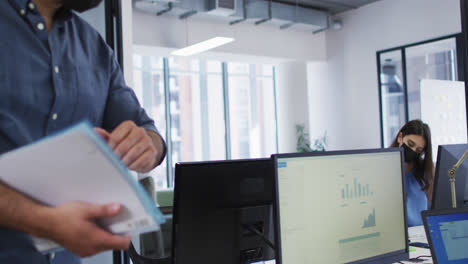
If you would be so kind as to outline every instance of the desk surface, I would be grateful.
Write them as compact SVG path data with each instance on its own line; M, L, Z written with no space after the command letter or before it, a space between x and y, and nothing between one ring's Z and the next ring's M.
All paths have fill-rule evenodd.
M410 242L418 242L427 243L427 241L425 233L424 226L420 225L422 226L417 226L408 228L408 237ZM423 256L430 256L431 254L429 249L417 247L410 247L410 259L411 259ZM410 261L402 261L402 263L408 264L412 264L416 263L421 264L426 264L433 263L432 258L424 257L422 261L417 261L417 262L409 260ZM253 263L256 264L274 264L275 262L274 260L270 260L272 261Z
M417 226L411 227L408 228L408 238L410 242L418 242L427 243L427 240L425 232L424 227L422 224L421 226ZM410 259L411 259L423 256L430 256L431 254L430 249L423 248L417 247L410 247ZM425 260L423 262L417 261L419 262L409 261L403 261L403 263L423 263L421 264L433 263L432 258L425 258L427 257L421 259Z

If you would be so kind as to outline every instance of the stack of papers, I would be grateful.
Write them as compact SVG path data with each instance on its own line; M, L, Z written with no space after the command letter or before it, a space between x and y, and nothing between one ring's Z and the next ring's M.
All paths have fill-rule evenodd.
M57 206L69 201L80 201L97 204L120 203L123 207L121 212L118 216L100 220L99 224L114 234L136 235L145 232L159 229L159 224L165 223L165 218L144 190L126 167L108 146L106 142L97 134L89 123L83 122L58 134L51 136L32 144L4 154L0 158L0 180L22 193L41 203L51 206ZM35 239L39 251L48 251L52 247L50 241L42 239Z

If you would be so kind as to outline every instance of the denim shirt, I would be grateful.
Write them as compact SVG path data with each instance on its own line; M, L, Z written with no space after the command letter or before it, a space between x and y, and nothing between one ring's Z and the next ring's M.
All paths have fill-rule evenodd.
M113 52L95 30L77 15L67 10L59 10L54 19L53 26L48 33L44 20L31 0L1 0L0 5L0 31L2 35L0 42L0 154L36 141L50 134L86 119L94 126L111 131L123 121L132 120L138 125L157 132L153 121L140 106L134 93L125 83L122 72ZM35 253L28 235L0 227L0 263L41 263L40 254Z
M406 181L406 200L407 218L407 222L408 226L415 226L423 224L421 214L422 210L427 210L427 206L428 202L425 192L421 189L421 185L416 178L414 172L410 171L405 175Z

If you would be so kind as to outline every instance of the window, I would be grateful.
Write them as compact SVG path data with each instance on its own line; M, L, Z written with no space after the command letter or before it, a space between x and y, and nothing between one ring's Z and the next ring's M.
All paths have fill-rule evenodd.
M169 58L170 78L169 88L170 92L171 130L172 152L172 162L214 160L226 159L225 142L225 134L223 97L221 63L216 61L210 61L188 60L176 58Z
M236 63L228 63L229 89L229 104L230 118L231 140L231 158L235 159L264 157L276 152L276 130L275 113L273 76L273 67L265 65L256 65Z
M449 36L377 52L379 79L379 87L381 111L382 147L388 147L396 136L401 127L409 120L420 119L431 127L434 159L435 158L438 144L453 144L466 142L466 131L457 128L457 133L451 137L441 137L437 135L447 135L447 131L442 131L450 126L448 122L452 123L451 118L444 118L443 113L455 113L449 103L445 104L431 105L431 111L422 111L424 105L429 104L433 101L428 100L427 94L433 94L433 98L438 96L446 97L453 94L453 90L460 78L459 73L463 71L460 67L464 64L460 61L461 56L456 56L462 46L460 34ZM437 90L437 95L433 92L429 93L426 85L425 94L421 92L424 83L435 80L442 81L449 81L455 84L442 84ZM428 116L442 114L441 121L434 122L435 119ZM464 94L458 97L462 101L457 105L464 105ZM466 128L466 126L460 122L459 126ZM460 119L465 122L464 118Z
M227 63L214 60L188 59L179 57L166 58L134 54L134 90L140 102L147 112L155 121L156 125L168 144L168 153L163 164L150 173L159 189L173 187L174 164L178 162L253 158L267 157L277 152L277 141L274 67L270 65L261 65L231 62Z
M165 90L164 81L163 62L162 58L151 57L147 56L134 55L134 90L139 101L146 111L154 120L156 126L163 137L166 135L165 108ZM151 172L151 176L155 179L155 183L159 187L168 185L167 174L167 162L163 161L159 167Z

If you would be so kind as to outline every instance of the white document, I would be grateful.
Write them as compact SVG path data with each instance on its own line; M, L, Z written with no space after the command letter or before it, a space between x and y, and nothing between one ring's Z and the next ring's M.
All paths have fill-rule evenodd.
M415 242L428 243L425 232L424 225L418 225L420 226L416 226L408 227L408 238L410 242Z
M465 87L464 82L441 80L432 80L422 79L420 85L421 119L430 126L432 138L432 146L434 162L437 157L438 145L467 143L466 103L465 100Z
M99 224L116 234L135 235L145 232L159 229L159 225L165 222L164 217L145 191L125 166L94 130L89 123L84 122L60 133L49 137L32 144L4 154L0 158L0 179L13 188L44 204L51 206L57 206L69 201L80 201L97 204L120 203L123 207L121 212L118 216L100 220ZM54 246L47 240L34 238L37 247L41 252L50 251Z

